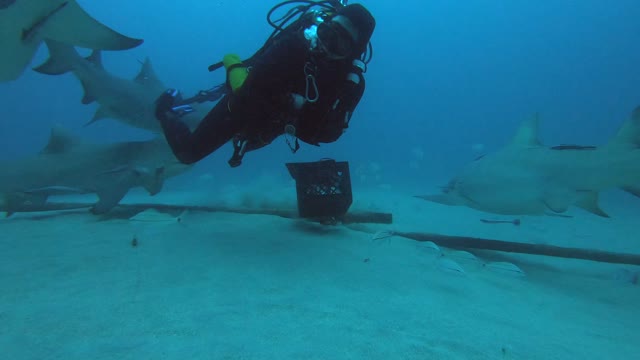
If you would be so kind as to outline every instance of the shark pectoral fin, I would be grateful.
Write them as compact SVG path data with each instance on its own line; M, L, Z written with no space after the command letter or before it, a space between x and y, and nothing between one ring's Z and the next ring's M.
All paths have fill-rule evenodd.
M152 196L157 194L161 191L164 184L165 172L164 167L160 167L151 172L149 169L144 168L140 168L135 170L141 181L141 184L148 192Z
M95 191L99 199L99 200L91 209L92 214L103 214L109 211L118 204L131 188L137 186L138 178L139 176L137 172L132 170L128 165L121 165L100 174L102 185Z
M124 50L136 47L144 41L125 36L119 33L96 20L83 10L76 1L68 1L68 4L48 21L42 28L42 37L51 39L81 47L92 49L115 50Z
M111 118L115 118L112 111L107 107L103 106L100 106L96 111L94 115L91 120L87 122L84 126L88 126L94 123L103 119Z
M640 186L627 186L622 188L625 191L637 197L640 197Z
M129 186L115 186L107 188L98 191L97 194L99 200L90 210L92 213L97 215L106 213L116 206L122 199L126 195L129 190Z
M610 216L599 207L599 193L595 192L590 192L577 201L575 205L591 213L602 217L609 218Z

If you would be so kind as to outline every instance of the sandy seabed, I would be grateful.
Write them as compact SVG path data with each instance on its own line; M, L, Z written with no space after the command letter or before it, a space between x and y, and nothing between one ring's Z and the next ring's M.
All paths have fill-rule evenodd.
M400 194L374 190L360 193L352 209L393 212L393 225L326 226L273 216L220 213L183 213L179 222L167 215L142 219L101 219L81 211L64 214L20 214L0 221L0 347L3 359L501 359L633 359L640 353L640 287L623 274L637 274L638 267L485 251L471 251L478 258L444 248L441 254L425 244L398 237L372 241L372 234L381 230L418 231L637 253L637 206L622 206L616 193L604 204L613 215L607 220L575 209L573 218L523 217L521 226L482 224L479 218L508 219L463 208L444 207ZM162 201L191 202L201 196L163 193ZM525 275L485 265L492 262L510 262L522 269ZM461 266L464 272L453 270L450 260Z

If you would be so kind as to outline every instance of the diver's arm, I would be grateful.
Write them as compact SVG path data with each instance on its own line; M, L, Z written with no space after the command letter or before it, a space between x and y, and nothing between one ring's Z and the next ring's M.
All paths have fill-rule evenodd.
M339 91L336 99L329 111L321 121L322 125L316 135L316 142L329 143L336 141L343 133L348 126L351 117L362 97L365 89L365 81L363 75L358 73L359 81L357 84L349 81L345 83Z

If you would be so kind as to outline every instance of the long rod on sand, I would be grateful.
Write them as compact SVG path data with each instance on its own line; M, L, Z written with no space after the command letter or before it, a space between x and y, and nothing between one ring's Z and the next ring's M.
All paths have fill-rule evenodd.
M186 210L192 211L209 212L224 212L242 214L265 215L270 215L293 219L299 218L297 209L258 208L245 208L226 206L187 205L154 203L137 203L133 204L120 204L103 216L110 217L122 217L127 218L148 209L154 209L163 212L178 214ZM348 212L340 221L345 224L356 223L367 223L392 224L392 214L379 212ZM34 212L57 211L85 209L93 206L93 204L85 203L63 202L49 202L42 205L35 206L29 209L22 209L21 212Z
M471 237L441 235L439 234L408 232L393 232L394 235L403 237L421 242L430 241L440 246L457 249L465 248L470 249L492 250L504 252L518 253L587 260L602 262L622 264L640 265L640 255L632 254L607 252L598 250L562 247L547 245L512 242Z
M390 234L422 242L431 241L440 246L457 249L463 248L468 249L476 249L557 257L623 264L640 265L640 255L633 254L617 253L588 249L562 247L547 245L521 243L471 237L455 236L427 233L405 232L391 232ZM147 209L155 209L161 211L179 213L185 210L208 212L226 212L244 214L255 214L272 215L287 218L298 218L297 210L275 209L248 209L223 206L204 206L161 204L119 204L113 211L124 213L129 216ZM343 220L344 223L373 223L388 224L392 223L392 214L373 212L355 212L347 214ZM30 211L46 211L69 210L92 207L92 204L78 203L48 203L43 206Z

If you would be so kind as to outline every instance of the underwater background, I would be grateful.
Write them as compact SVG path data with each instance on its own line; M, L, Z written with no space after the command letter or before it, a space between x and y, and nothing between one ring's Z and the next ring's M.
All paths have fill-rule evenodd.
M316 147L306 145L293 156L281 137L265 148L249 154L240 168L231 170L226 163L232 148L226 145L183 177L185 181L201 172L214 172L217 182L241 182L263 173L287 175L284 161L305 161L328 157L356 164L374 162L380 166L377 182L424 190L425 185L440 184L462 165L486 151L493 151L508 141L521 121L535 113L540 113L542 142L551 145L566 142L587 145L604 143L639 102L637 89L640 83L639 6L632 0L609 2L588 0L538 3L523 1L411 1L393 2L369 1L364 3L376 17L377 27L372 40L375 55L366 74L367 89L347 132L335 143ZM115 75L131 79L138 73L139 62L148 56L162 82L189 95L224 81L224 71L208 72L206 68L230 51L249 57L271 33L265 14L276 2L262 1L175 1L79 1L88 13L121 32L146 39L143 45L128 51L102 53L106 70ZM2 120L0 124L0 158L5 159L31 153L45 145L52 124L60 124L90 139L113 141L150 137L145 133L108 119L83 128L95 111L96 105L81 105L82 88L72 74L53 77L27 70L18 81L0 84ZM42 46L32 65L45 61L47 50Z
M295 206L295 187L284 163L331 158L350 161L355 211L393 212L392 225L322 226L275 216L192 212L169 218L103 220L84 212L52 217L17 214L0 220L0 359L580 359L632 359L640 351L640 267L486 251L464 253L395 237L384 231L394 229L640 254L637 231L640 200L617 189L605 192L600 200L613 217L608 220L580 210L569 212L573 218L524 216L520 226L488 225L477 220L497 217L471 209L428 203L411 196L436 191L466 164L507 144L522 121L539 113L541 141L546 145L570 144L597 145L606 143L640 103L640 5L634 0L530 1L370 1L361 1L376 17L372 60L365 75L367 88L346 132L337 142L316 147L301 143L302 148L293 155L282 137L245 157L242 166L230 169L231 145L224 146L183 174L167 181L158 201L226 200L233 204L264 204ZM187 96L224 82L224 70L209 73L206 68L230 51L248 58L272 32L265 15L278 1L225 1L78 0L79 4L96 19L121 33L146 40L141 46L125 51L103 51L103 63L109 73L132 80L140 70L140 62L149 56L159 80ZM46 76L30 70L48 57L43 45L25 72L16 81L0 83L0 162L38 153L47 143L52 126L60 125L93 142L114 142L153 138L154 134L108 119L86 126L98 106L81 104L83 89L74 75ZM139 188L123 200L143 203L154 200Z

